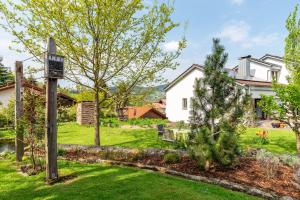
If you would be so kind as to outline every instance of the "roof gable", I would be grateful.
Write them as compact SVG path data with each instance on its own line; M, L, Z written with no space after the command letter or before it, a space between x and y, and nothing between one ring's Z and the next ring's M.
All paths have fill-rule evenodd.
M194 64L186 70L171 82L163 89L166 91L168 91L170 89L183 79L193 71L195 70L199 70L203 71L203 66L196 64Z

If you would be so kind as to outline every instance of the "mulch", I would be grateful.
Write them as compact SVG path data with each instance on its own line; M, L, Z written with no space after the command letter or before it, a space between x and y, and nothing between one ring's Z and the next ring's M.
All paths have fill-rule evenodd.
M199 175L207 177L217 178L224 179L228 181L250 186L264 189L268 191L272 191L281 196L290 196L297 199L300 199L300 190L297 185L294 175L294 171L291 167L284 165L279 166L276 173L276 176L271 178L266 176L266 167L264 166L253 158L241 158L239 164L234 167L230 168L215 168L209 171L200 170L198 166L196 161L189 158L190 157L185 157L180 160L180 162L173 164L166 164L162 158L158 156L149 157L139 161L144 164L151 165L166 167L173 170L185 173L192 175Z
M172 164L168 164L164 161L163 156L153 155L147 157L141 158L134 162L139 163L146 165L152 165L156 166L163 167L176 171L192 175L197 175L206 177L211 178L215 178L224 179L231 182L237 183L248 186L260 188L270 192L274 192L278 195L283 196L290 196L296 199L300 199L300 190L298 187L296 182L293 168L286 165L280 165L277 169L276 176L272 177L267 177L266 172L266 167L264 166L255 159L250 157L244 157L240 158L240 162L235 166L231 168L220 168L216 167L208 171L201 170L198 166L196 161L189 157L185 157L181 158L179 162ZM99 155L91 153L84 151L68 151L64 157L69 160L75 160L84 159L92 162L95 160L99 159ZM127 161L125 160L118 160L121 161Z

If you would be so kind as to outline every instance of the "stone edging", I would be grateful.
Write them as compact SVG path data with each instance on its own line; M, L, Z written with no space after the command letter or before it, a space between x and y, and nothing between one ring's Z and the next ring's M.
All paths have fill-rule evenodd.
M167 174L180 177L194 181L207 183L221 186L228 189L245 193L251 195L264 198L265 199L280 199L280 196L279 196L272 192L267 192L257 188L253 187L246 186L241 184L230 182L226 180L222 179L214 178L209 178L202 176L200 176L192 175L176 171L163 167L156 166L150 165L146 165L139 163L126 162L109 160L105 160L99 159L91 161L92 160L84 159L79 159L78 162L83 163L100 163L109 164L113 166L125 166L132 167L149 170L154 171L156 171L160 173Z

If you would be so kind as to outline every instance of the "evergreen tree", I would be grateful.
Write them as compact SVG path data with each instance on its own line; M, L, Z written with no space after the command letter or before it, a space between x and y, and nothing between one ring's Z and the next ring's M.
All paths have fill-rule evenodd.
M0 58L0 85L2 85L11 80L13 80L13 75L9 69L5 67L4 66L1 62L2 60L2 58Z
M228 56L224 48L220 43L219 39L213 39L213 43L212 54L207 56L204 66L204 77L200 79L196 79L194 89L194 96L192 99L192 108L190 121L191 131L189 138L189 147L194 158L196 158L201 168L209 169L213 163L216 163L225 166L232 164L235 160L238 153L238 146L237 142L238 138L238 125L241 121L245 109L248 102L248 95L240 88L236 84L234 79L230 77L224 69Z

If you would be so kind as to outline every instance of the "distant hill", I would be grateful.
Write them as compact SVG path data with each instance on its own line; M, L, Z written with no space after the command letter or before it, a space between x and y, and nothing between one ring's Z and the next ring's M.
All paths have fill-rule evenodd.
M150 102L156 101L162 98L165 98L165 93L164 88L165 88L167 84L162 84L164 85L159 85L152 88L151 88L152 90L148 96L146 98L147 101L152 101ZM146 89L150 89L148 88L143 88Z

